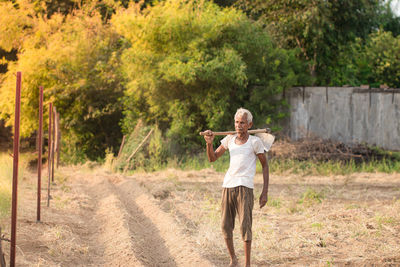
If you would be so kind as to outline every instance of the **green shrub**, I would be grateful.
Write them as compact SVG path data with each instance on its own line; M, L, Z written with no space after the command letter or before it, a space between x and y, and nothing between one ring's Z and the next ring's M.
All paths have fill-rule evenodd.
M60 114L61 127L67 148L67 157L79 157L74 162L82 160L81 154L93 161L99 157L104 158L104 152L107 147L117 147L121 136L121 131L119 123L122 117L122 106L120 99L123 95L122 77L119 71L120 63L119 57L122 47L119 37L108 25L104 24L100 14L95 11L76 10L71 14L66 16L56 13L50 18L26 14L23 9L14 8L13 12L19 15L18 21L27 23L19 34L23 42L18 42L18 61L8 63L8 72L1 77L0 88L0 119L4 119L8 125L12 125L14 120L15 74L18 70L22 72L21 112L21 137L31 136L38 127L38 102L39 86L44 86L44 127L47 128L48 116L48 103L52 101ZM6 27L14 20L13 16L2 16L0 27ZM0 46L4 37L2 33L0 37Z
M11 187L13 174L13 161L11 157L6 153L1 153L0 156L0 218L2 218L6 216L10 213L11 201L11 197L12 191Z
M0 219L7 217L11 211L12 190L13 170L13 159L8 152L0 152ZM20 153L18 174L19 180L23 177L29 161L33 158L31 153Z
M283 110L287 103L279 97L284 89L298 83L298 73L304 70L295 56L295 52L277 48L263 27L248 18L241 12L232 8L221 9L210 1L199 1L167 0L141 11L133 6L127 9L121 9L111 20L114 29L123 36L130 47L123 52L122 61L122 69L127 81L124 100L124 114L123 127L125 132L131 132L139 119L143 119L146 124L158 124L170 143L170 152L178 156L198 152L201 148L202 137L198 135L199 131L209 128L216 130L225 130L233 128L233 116L237 108L244 106L248 108L255 114L255 125L264 125L286 116Z
M161 131L157 125L153 126L147 126L141 121L139 121L134 129L126 138L124 146L119 157L114 160L113 166L118 170L135 170L142 169L148 171L158 170L166 166L168 160L171 156L169 153L168 141L163 136ZM146 137L150 132L151 130L152 132L148 139L142 144Z

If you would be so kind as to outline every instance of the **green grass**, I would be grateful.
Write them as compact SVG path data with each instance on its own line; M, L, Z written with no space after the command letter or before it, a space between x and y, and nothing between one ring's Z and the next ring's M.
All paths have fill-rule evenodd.
M5 217L10 214L11 201L12 193L12 188L13 166L13 159L9 154L4 152L5 153L0 153L0 219Z
M375 160L367 162L357 163L353 161L344 162L342 161L328 161L324 162L306 161L274 159L269 161L269 165L270 173L275 174L280 174L291 173L305 176L308 175L321 175L325 176L336 175L348 175L354 173L366 172L369 173L379 172L388 173L400 173L400 161L385 159L379 160ZM187 157L179 161L175 160L172 164L168 163L168 167L177 167L186 170L198 170L211 167L220 172L225 172L229 166L229 154L226 153L220 157L216 162L210 163L207 158L206 153L195 156ZM260 173L262 172L261 164L257 161L257 172Z
M312 161L282 160L273 159L269 161L270 172L276 174L292 173L302 175L321 175L325 176L334 175L348 175L354 173L365 172L370 173L374 172L393 173L400 173L400 161L387 159L383 158L382 160L374 160L367 162L357 163L353 161L344 162L342 161L334 161L318 162ZM261 165L257 166L257 171L261 173Z
M282 204L282 203L281 199L277 198L274 198L268 197L268 201L267 204L269 207L273 207L279 209L281 208Z
M400 152L389 152L385 151L381 154L386 157L379 160L364 161L359 163L352 160L348 161L318 161L306 160L304 161L288 159L278 159L274 158L269 161L269 167L270 173L278 175L283 174L296 174L304 176L311 175L320 175L324 176L337 175L349 175L353 173L367 172L368 173L380 172L387 173L400 173L400 160L396 160L400 157ZM210 163L207 158L206 151L198 154L192 154L184 156L180 158L171 158L167 160L167 163L156 166L151 166L138 168L134 171L142 170L147 171L155 171L167 168L176 168L184 170L199 170L208 168L212 168L218 172L225 172L229 167L229 153L224 153L217 161ZM262 172L261 164L257 160L257 172L260 173Z
M315 222L311 224L312 229L316 231L318 231L322 229L323 228L323 224L319 222Z
M212 163L209 162L206 154L205 152L197 155L187 156L185 157L180 160L175 159L171 161L167 164L167 167L175 167L179 168L183 170L199 170L212 167L212 168L218 172L225 172L229 167L229 155L228 153L224 153L218 160Z
M291 173L305 176L308 175L321 175L325 176L336 175L348 175L353 173L366 172L400 173L400 161L385 159L379 160L375 160L367 162L357 163L353 161L344 162L342 161L330 161L322 162L308 161L273 159L269 161L269 169L271 174L278 174ZM219 172L225 172L229 166L229 156L227 152L215 162L209 163L205 154L198 157L193 157L189 160L185 160L178 166L183 169L192 169L197 170L212 167ZM257 172L260 173L262 172L261 164L257 160Z
M13 152L0 152L0 219L5 218L10 215L11 211L12 190L13 168L13 159L11 155L9 155ZM27 167L27 163L32 159L32 153L20 153L19 163L18 177L20 181L24 175L24 171Z
M371 147L375 154L383 158L388 158L392 160L393 161L400 161L400 151L389 151L382 149L378 147Z
M303 194L298 203L301 204L305 204L306 206L310 206L314 204L317 204L322 203L323 198L324 200L324 196L323 192L317 192L313 189L311 188L307 188L307 189Z
M397 224L397 220L395 218L391 217L389 217L381 215L377 215L376 217L375 215L375 218L380 228L381 227L383 226L381 225L395 225Z
M320 175L324 176L337 175L348 175L354 173L366 172L369 173L379 172L388 173L400 173L400 161L383 158L382 160L374 160L367 162L357 163L354 161L343 162L345 161L333 161L319 162L308 160L310 161L303 161L287 159L275 159L269 160L269 165L270 173L275 174L282 174L291 173L305 176L308 175ZM199 170L212 167L214 169L219 172L225 172L229 167L229 153L225 153L217 161L210 163L207 158L206 153L205 152L197 155L187 156L179 160L175 158L171 160L165 165L160 168L179 168L185 170ZM261 164L257 160L257 172L260 173L262 172Z

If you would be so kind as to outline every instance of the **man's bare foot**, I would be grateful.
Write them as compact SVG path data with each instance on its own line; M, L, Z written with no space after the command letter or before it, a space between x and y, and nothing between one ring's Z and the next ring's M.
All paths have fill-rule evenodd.
M230 263L229 267L234 267L238 266L238 262L239 264L237 257L236 256L232 258Z

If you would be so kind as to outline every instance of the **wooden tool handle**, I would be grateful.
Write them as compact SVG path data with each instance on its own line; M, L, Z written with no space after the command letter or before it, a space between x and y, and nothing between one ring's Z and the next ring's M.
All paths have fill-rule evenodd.
M249 135L250 134L263 133L266 133L270 131L268 128L264 128L266 129L262 129L248 130ZM236 134L236 131L226 131L224 132L213 132L214 135L217 136L229 135ZM203 136L206 135L205 132L200 132L199 134Z

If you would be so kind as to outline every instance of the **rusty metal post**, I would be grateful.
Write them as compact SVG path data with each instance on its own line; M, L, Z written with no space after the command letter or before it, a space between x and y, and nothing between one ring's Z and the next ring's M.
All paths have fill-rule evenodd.
M60 158L60 154L61 138L60 124L59 119L60 119L59 114L60 113L56 112L56 137L57 135L56 142L56 169L58 169L59 165Z
M41 205L41 180L42 162L43 132L43 86L40 86L39 91L39 127L38 136L39 134L38 141L38 185L37 190L38 188L37 195L37 219L38 223L40 221Z
M49 116L48 135L48 176L48 188L47 205L49 208L50 200L50 188L51 170L51 156L52 136L52 103L49 103Z
M56 116L56 109L53 105L53 111L52 132L53 134L51 152L51 160L52 168L51 166L52 174L52 181L54 184L54 172L55 158L54 156L55 152L56 134L55 126Z
M14 153L13 158L13 172L12 195L12 199L11 236L10 259L10 266L13 267L15 266L16 244L16 232L17 210L17 196L18 176L18 172L20 136L20 113L21 91L21 72L17 72L16 94L15 105L15 113L14 132L14 136L13 149Z

